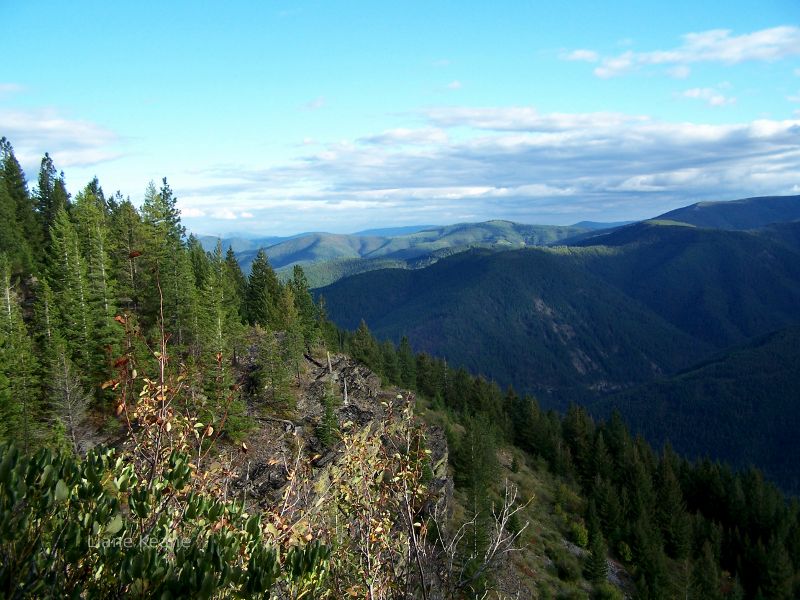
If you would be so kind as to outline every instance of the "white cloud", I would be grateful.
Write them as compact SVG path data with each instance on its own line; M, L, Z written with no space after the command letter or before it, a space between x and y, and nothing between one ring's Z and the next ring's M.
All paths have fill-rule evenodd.
M462 84L459 80L455 80L451 82L446 86L446 87L451 90L458 90L462 88Z
M200 208L192 207L180 208L181 215L182 217L191 218L200 218L206 216L206 211Z
M15 94L24 91L24 86L14 83L0 83L0 97Z
M668 75L673 78L678 79L684 79L688 78L691 73L690 67L683 65L678 65L667 70Z
M609 78L625 74L648 65L673 65L670 75L685 73L684 69L691 63L710 62L732 65L747 61L773 61L800 55L800 27L785 25L734 36L731 31L726 29L718 29L685 34L681 45L673 49L642 52L627 51L615 56L596 57L602 62L594 70L595 75L602 78ZM565 60L575 60L575 54L589 56L592 51L577 50L562 56Z
M16 157L26 170L38 169L38 164L44 152L49 152L58 168L90 166L117 158L122 155L117 148L119 138L115 132L89 121L73 119L64 116L52 109L0 109L0 130L14 145Z
M610 220L647 217L698 200L790 193L800 170L800 120L764 120L733 124L670 123L643 116L611 113L540 113L532 107L439 107L419 113L431 126L422 128L396 129L333 145L282 166L256 170L229 168L206 174L215 181L179 193L218 219L226 216L213 213L223 197L234 214L252 213L252 228L281 219L283 230L332 229L355 231L358 225L373 222L453 222L462 214L476 215L476 219L507 218L527 222L569 223L588 217ZM708 102L713 96L701 91L695 95Z
M235 212L228 208L219 208L211 213L211 216L216 219L229 220L235 220L238 218Z
M628 123L646 121L647 117L606 112L588 113L552 113L542 114L532 107L491 107L487 108L436 108L427 110L422 113L433 123L439 127L467 127L490 130L555 132L570 130L584 126L620 126Z
M596 62L599 60L599 56L597 52L590 50L582 49L578 49L570 52L562 53L560 57L564 60L571 61Z
M603 78L609 78L615 75L626 73L634 67L636 62L635 56L632 51L628 51L616 57L604 58L601 66L596 67L593 71L596 76Z
M423 128L419 129L401 128L396 128L356 140L361 143L390 146L391 145L398 145L411 144L415 145L434 144L440 144L447 141L447 134L442 129L436 128Z
M790 95L786 97L787 101L795 103L800 102L800 90L798 93L794 95Z
M244 211L240 213L240 217L244 219L252 219L254 218L254 214L250 212Z
M686 98L697 99L707 102L709 106L717 107L734 104L736 102L736 98L732 97L727 97L714 88L692 88L684 91L681 95Z

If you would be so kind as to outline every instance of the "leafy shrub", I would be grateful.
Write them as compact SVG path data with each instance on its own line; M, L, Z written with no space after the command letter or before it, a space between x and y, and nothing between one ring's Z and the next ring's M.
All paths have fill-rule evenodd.
M570 537L572 541L580 547L585 548L588 544L588 533L587 529L582 521L572 521L569 527Z
M316 543L294 548L282 554L269 539L260 515L247 515L241 503L221 501L201 490L191 490L192 473L187 455L174 451L165 457L162 474L150 480L139 477L129 463L112 449L93 449L83 461L65 453L42 450L32 457L23 457L15 447L0 445L0 587L5 597L34 598L58 598L82 593L89 597L147 596L208 598L215 594L262 595L278 584L315 590L324 578L327 550Z
M593 600L623 600L624 596L621 591L610 583L603 583L596 586L592 596Z

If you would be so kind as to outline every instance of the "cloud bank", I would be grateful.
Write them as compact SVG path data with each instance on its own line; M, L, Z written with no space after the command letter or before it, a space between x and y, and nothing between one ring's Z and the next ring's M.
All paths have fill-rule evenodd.
M356 230L361 223L430 222L433 215L440 222L505 218L529 222L568 223L585 218L612 220L649 217L669 208L701 200L741 198L750 195L792 193L800 170L800 120L759 120L748 123L717 124L660 122L646 116L617 113L539 113L534 107L437 108L421 112L422 128L392 130L329 146L284 165L255 169L234 166L216 168L205 174L213 181L182 192L188 206L212 207L223 198L235 216L246 211L254 216L253 223L262 222L290 227L295 217L300 229ZM713 92L687 90L686 96L714 103Z
M0 130L15 146L15 155L25 169L29 171L38 171L39 163L45 150L49 152L58 168L80 167L93 165L118 158L121 154L115 148L119 140L117 134L110 130L88 121L68 118L51 109L0 109Z
M800 55L800 27L792 26L780 26L734 36L731 31L726 29L717 29L682 35L683 43L672 49L643 52L628 51L612 56L601 56L593 50L580 49L562 54L561 59L601 63L593 70L596 76L602 78L611 78L627 74L647 66L660 65L671 67L669 73L678 78L687 77L689 64L705 62L733 65L747 61L774 61Z

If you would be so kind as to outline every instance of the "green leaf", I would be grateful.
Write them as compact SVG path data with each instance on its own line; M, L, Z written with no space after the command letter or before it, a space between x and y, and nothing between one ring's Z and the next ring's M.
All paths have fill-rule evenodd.
M118 533L122 529L123 525L123 521L120 515L118 513L107 526L106 529L107 532L112 535Z
M63 479L59 479L56 485L55 490L55 496L58 501L64 501L68 499L69 493L69 489Z

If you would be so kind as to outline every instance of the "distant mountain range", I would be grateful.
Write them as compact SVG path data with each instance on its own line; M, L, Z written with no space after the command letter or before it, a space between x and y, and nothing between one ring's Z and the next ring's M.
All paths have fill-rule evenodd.
M446 256L475 247L500 248L508 249L552 244L588 231L592 227L531 225L496 220L482 223L469 223L425 228L421 226L368 230L354 234L307 233L287 238L264 238L252 239L234 238L222 240L223 248L231 246L236 253L244 270L248 271L259 249L264 249L273 267L279 271L290 271L295 264L303 265L312 287L326 285L346 276L381 268L418 268L429 265ZM204 236L199 239L206 249L212 249L217 242L217 238ZM592 224L597 228L603 224Z
M379 338L409 336L414 346L539 395L556 403L576 399L576 387L585 391L618 389L686 366L712 352L800 320L800 253L760 234L711 230L649 221L620 229L603 238L604 245L525 249L510 251L476 250L452 256L422 270L385 269L349 277L320 290L336 323L354 329L363 317Z
M355 328L363 317L376 336L396 340L406 334L414 347L538 396L542 405L563 408L569 401L590 404L602 415L617 406L628 421L658 444L669 438L679 450L696 456L707 453L742 466L752 461L779 480L786 489L796 485L800 470L781 457L788 441L785 425L800 421L799 387L800 257L800 196L696 204L649 220L598 231L583 239L561 238L554 247L511 247L498 245L453 254L417 270L386 268L347 277L320 290L332 318L343 327ZM736 449L752 441L750 449Z
M731 201L715 202L701 202L665 213L657 218L688 223L699 227L732 230L748 230L760 228L770 224L800 220L800 195L789 196L757 197Z

